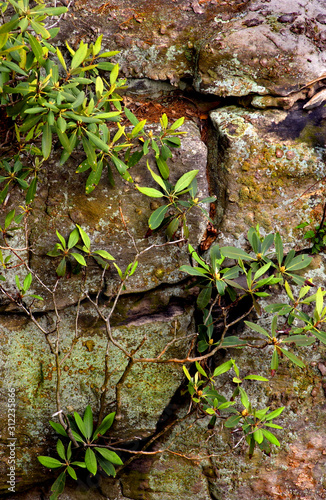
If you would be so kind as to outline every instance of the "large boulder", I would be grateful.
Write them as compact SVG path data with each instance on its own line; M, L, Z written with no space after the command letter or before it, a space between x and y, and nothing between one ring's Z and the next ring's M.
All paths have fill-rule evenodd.
M303 222L317 223L322 214L324 199L321 188L325 174L324 151L320 146L315 147L320 139L314 125L317 114L294 107L288 112L281 110L252 110L232 106L221 108L211 112L211 119L216 131L214 138L218 143L211 149L217 153L211 157L210 164L211 183L215 185L215 190L218 195L218 214L225 213L220 228L219 240L222 244L240 246L246 244L246 235L249 228L258 224L265 234L279 231L287 248L301 249L304 245L303 235L304 230L294 228Z

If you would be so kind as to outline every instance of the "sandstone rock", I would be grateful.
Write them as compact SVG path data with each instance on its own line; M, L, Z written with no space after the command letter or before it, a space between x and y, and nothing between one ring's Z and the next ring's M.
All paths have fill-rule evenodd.
M302 230L295 230L296 226L304 221L315 220L316 214L321 215L324 201L321 189L325 171L322 147L312 147L319 139L319 129L313 126L314 120L320 120L316 115L294 108L289 112L276 110L256 111L246 110L234 107L227 107L211 112L211 118L217 131L217 138L220 155L214 166L211 159L210 174L220 193L222 185L226 191L225 216L220 228L221 232L220 241L223 245L244 246L246 234L250 226L258 224L266 233L279 231L287 248L302 248Z
M22 490L50 476L37 460L38 455L53 455L53 433L48 421L58 419L52 416L56 411L56 371L55 360L44 335L24 318L14 315L1 317L1 375L5 388L14 388L16 395L16 469L17 491ZM60 349L60 359L65 358L61 367L61 386L60 395L63 410L68 413L76 411L82 414L88 403L96 416L98 411L101 389L104 382L104 360L107 342L104 324L86 303L79 311L78 328L78 340L70 351L75 334L76 311L72 306L61 313L60 330L61 334ZM131 441L147 437L154 433L160 416L184 377L181 365L146 363L136 363L120 385L120 402L116 420L110 434L120 440ZM173 338L187 337L178 342L172 343L163 357L185 357L190 346L191 333L195 333L192 317L193 307L170 304L163 313L127 321L112 329L114 339L128 350L136 349L143 342L136 357L156 357ZM110 351L110 378L106 400L106 415L116 409L116 386L124 373L128 360L120 350L111 344ZM1 414L2 441L8 443L7 400L5 392L1 400ZM0 491L7 492L7 477L9 454L4 453L0 467L2 480L0 486ZM49 327L56 319L50 312L38 319L44 328ZM54 341L54 335L49 335L47 340Z

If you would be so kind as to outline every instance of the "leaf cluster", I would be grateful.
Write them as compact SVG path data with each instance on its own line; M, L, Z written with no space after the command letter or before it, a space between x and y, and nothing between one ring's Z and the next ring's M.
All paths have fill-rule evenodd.
M108 414L94 431L93 426L93 414L90 406L87 406L84 413L83 418L76 412L72 415L68 415L69 423L72 434L76 442L81 444L84 457L83 461L77 460L72 461L73 450L71 440L66 449L60 439L58 439L56 449L61 460L45 456L37 456L40 463L50 469L64 468L51 487L52 494L49 500L56 500L64 490L67 474L73 479L77 481L76 467L87 469L91 475L95 475L100 467L105 474L115 477L116 473L114 465L123 465L122 461L116 453L106 447L94 445L94 441L98 440L100 436L105 434L113 424L115 413ZM63 437L68 438L67 430L59 423L50 421L51 425L56 432Z
M31 203L35 196L39 173L57 143L61 148L60 164L64 165L72 153L81 146L86 157L77 168L77 173L89 171L85 188L87 194L91 193L99 183L103 170L107 170L108 181L114 185L112 166L125 180L132 181L129 169L151 150L155 152L156 162L163 176L168 175L167 159L172 156L171 149L180 146L177 129L183 124L183 117L169 126L166 114L161 117L161 131L156 135L144 130L146 120L139 121L131 111L121 105L122 98L117 92L125 86L125 80L119 78L119 65L107 61L118 51L102 52L102 34L94 43L88 44L82 41L75 51L67 42L63 52L50 41L58 34L59 28L46 29L47 17L61 15L67 11L66 7L49 8L40 0L35 7L31 8L28 0L1 2L3 14L10 5L16 13L0 29L0 103L5 107L7 115L15 121L16 140L19 146L19 154L2 158L0 165L4 171L0 181L3 185L0 195L0 204L4 201L11 187L17 185L26 191L26 204ZM130 121L131 127L127 128L119 123L124 118ZM135 141L141 142L142 146L133 151L137 145ZM116 123L116 129L111 128ZM109 76L104 77L103 72Z
M208 428L214 428L217 419L221 420L226 428L238 428L238 430L242 430L249 446L249 455L252 456L256 444L264 451L270 453L270 443L280 447L278 439L268 428L282 429L282 427L273 423L273 420L279 416L283 411L284 407L279 408L269 413L269 407L260 410L253 408L248 395L241 385L245 380L264 382L268 382L268 378L253 374L240 378L240 371L234 360L230 359L215 368L212 374L208 374L200 364L196 361L196 367L197 371L192 378L184 365L183 368L184 372L188 380L188 391L200 412L210 416ZM235 372L232 381L236 386L230 399L229 400L219 393L215 387L218 381L215 379L225 373L229 372L232 368Z
M181 227L183 237L189 238L189 229L187 225L187 216L190 210L194 207L198 207L207 219L212 222L206 210L201 204L205 204L216 201L216 197L208 197L199 201L196 197L197 191L197 182L196 177L199 171L195 170L184 173L178 180L174 186L168 181L169 171L163 170L159 167L160 175L157 174L152 170L147 161L147 166L153 179L158 185L159 189L148 187L143 187L137 186L138 190L147 196L157 198L161 198L165 203L155 210L151 215L148 222L151 231L157 230L165 227L168 239L171 240L180 227ZM180 197L186 194L190 195L187 201Z
M70 234L67 243L63 236L57 230L56 232L59 242L55 244L54 249L46 254L51 257L62 257L56 271L57 275L60 277L65 276L67 268L67 259L70 255L77 262L79 266L88 267L85 258L91 257L101 266L105 269L108 268L108 261L115 260L114 257L105 250L91 250L91 242L89 237L85 231L77 224L75 229ZM74 249L79 250L82 254L72 250Z

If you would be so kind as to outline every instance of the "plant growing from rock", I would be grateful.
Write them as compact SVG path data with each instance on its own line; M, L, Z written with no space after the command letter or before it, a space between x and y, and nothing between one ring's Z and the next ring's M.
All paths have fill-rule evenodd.
M117 92L125 86L126 81L119 78L119 65L105 60L119 53L115 51L102 52L102 35L92 44L81 42L76 51L66 43L66 54L49 42L57 35L59 28L46 28L48 17L62 14L68 11L66 7L49 8L40 0L34 8L29 7L29 0L10 0L0 3L3 17L11 5L15 13L0 29L0 80L1 104L14 123L17 154L11 154L12 148L0 158L2 189L0 193L0 203L4 201L12 188L18 186L26 191L26 204L31 203L35 196L40 169L46 168L46 161L50 156L55 144L59 144L62 150L60 164L65 164L73 152L82 147L85 157L75 172L90 171L85 185L86 193L90 194L98 184L104 168L110 181L113 185L112 166L125 180L133 182L129 169L151 150L155 153L157 166L164 178L168 177L167 159L172 156L171 148L180 147L180 140L176 131L183 123L183 118L169 126L166 114L161 117L161 131L155 133L144 130L146 119L140 122L132 112L121 106L122 98ZM122 119L129 120L130 126L119 124ZM140 140L143 147L135 148ZM108 77L101 76L105 72Z
M111 426L114 420L115 412L106 416L98 427L93 432L93 414L90 406L87 406L82 419L76 411L73 415L67 415L71 431L76 443L80 443L83 449L84 455L84 461L76 460L72 461L72 442L70 440L66 450L61 440L58 439L56 447L57 453L63 462L54 458L45 456L38 456L38 459L41 464L50 469L55 469L65 467L53 484L51 488L52 494L50 500L56 500L64 490L67 473L72 479L77 480L77 476L74 467L85 468L93 475L97 474L98 466L109 476L116 476L114 465L123 465L122 461L118 455L104 446L94 444L94 441L99 440L100 436L105 435ZM51 425L58 434L67 438L69 437L64 427L56 422L50 421Z

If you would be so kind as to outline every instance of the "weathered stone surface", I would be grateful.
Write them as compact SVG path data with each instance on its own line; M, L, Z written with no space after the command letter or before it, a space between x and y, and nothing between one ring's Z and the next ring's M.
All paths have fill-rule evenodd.
M16 388L16 476L20 490L43 480L47 476L38 464L36 456L50 454L48 433L50 428L48 423L56 409L56 376L55 357L49 353L49 346L44 335L27 320L17 315L7 316L1 319L1 375L3 391L0 414L3 442L8 442L6 388ZM60 359L65 358L62 365L60 397L64 412L83 411L89 403L95 414L98 410L101 391L104 380L105 355L107 343L104 323L100 321L88 303L79 310L78 329L78 340L70 353L75 333L76 310L72 306L61 313L60 332ZM157 421L184 377L181 365L140 364L136 363L121 384L119 409L111 435L126 441L147 437L155 431ZM127 321L113 328L112 333L115 340L129 351L138 347L147 338L135 357L156 357L169 341L194 334L194 326L192 318L193 308L170 303L163 312L146 316L144 306L142 318ZM128 360L119 349L111 345L109 352L110 360L110 378L108 386L106 414L116 409L116 387L126 368ZM190 341L189 337L171 345L162 357L186 357ZM7 491L6 478L9 454L4 454L0 469L2 478L1 491ZM38 319L43 328L50 327L56 318L49 313ZM47 336L50 341L54 341L55 334ZM143 302L138 299L138 307ZM124 306L121 300L120 311Z
M103 175L101 182L91 195L85 195L85 184L88 174L75 174L79 159L70 160L66 165L59 167L57 159L52 160L40 180L40 185L32 215L28 219L29 241L32 252L21 252L21 256L27 260L30 266L43 282L50 286L55 284L56 276L55 270L61 258L52 258L45 256L59 240L56 235L56 229L67 239L70 233L78 224L90 235L92 250L104 249L112 255L123 272L134 259L136 252L132 240L123 223L122 215L139 251L143 251L152 245L158 245L139 257L139 270L127 281L125 293L133 293L152 289L165 283L176 283L186 276L178 270L180 266L189 262L186 245L176 245L162 246L167 241L164 233L147 237L148 220L152 212L165 202L160 199L150 198L140 193L135 186L158 187L146 168L146 157L130 171L136 184L125 182L115 171L115 188L111 187ZM170 182L175 183L185 172L196 169L200 171L197 176L199 199L209 196L206 176L207 148L201 139L198 127L192 122L188 121L181 130L185 131L180 149L175 151L172 158L168 161L170 168ZM80 276L72 273L69 278L61 279L57 287L56 299L59 309L70 304L76 303L81 293L80 284ZM188 216L190 235L189 241L195 246L200 242L207 224L199 209L195 208ZM101 270L94 260L90 258L86 283L90 293L95 293L101 285ZM105 276L104 294L111 295L116 289L121 279L112 264ZM38 301L36 305L40 310L54 309L51 295L34 280L32 290L44 298L44 302ZM25 244L24 235L21 233L10 240L11 244L23 248ZM21 199L12 197L6 210L23 203ZM25 274L24 269L15 269L11 273L20 275L22 283ZM154 157L149 157L151 168L156 170ZM10 311L14 305L5 299L5 304ZM15 288L13 276L13 293Z
M183 480L178 481L179 487L171 497L184 500L189 497L183 490L183 484L201 475L202 481L198 484L198 497L206 500L208 481L208 491L212 498L222 500L246 500L250 498L257 500L293 499L320 500L325 499L325 453L326 437L324 425L325 395L322 386L322 376L317 367L318 360L325 359L325 347L318 350L301 348L296 352L300 357L305 353L311 364L302 370L283 359L275 376L267 383L254 383L247 381L243 387L249 394L253 405L259 409L268 406L272 409L285 405L284 413L275 421L285 429L274 431L281 444L280 448L273 446L270 457L256 450L251 460L248 456L248 447L244 441L239 442L242 437L241 433L231 432L217 424L214 430L208 430L209 417L198 419L193 415L183 422L176 425L169 436L157 443L155 449L169 449L179 455L170 457L166 454L159 457L139 459L121 478L122 485L130 480L132 485L137 481L143 485L143 496L139 496L134 492L131 498L155 499L160 498L159 479L167 464L174 464L174 477L178 477L178 471L184 470ZM255 373L265 373L268 377L270 358L266 352L258 351L240 351L233 350L229 354L236 362L240 369L240 377ZM234 389L232 382L233 373L218 377L219 392L229 397ZM185 459L182 455L193 458L184 469ZM186 408L179 411L179 416L184 416L188 412ZM240 404L236 409L243 410ZM131 491L131 486L125 491ZM150 483L153 493L149 488Z
M98 1L89 3L82 0L75 2L72 12L62 24L61 40L69 39L73 45L82 37L85 41L93 41L100 32L104 35L103 41L107 49L117 49L122 52L114 59L120 63L122 74L129 78L148 78L152 80L167 80L175 86L182 80L194 79L195 89L203 93L224 96L242 96L250 94L268 94L285 96L319 77L325 73L325 56L326 38L323 20L326 14L325 4L317 0L310 1L306 4L296 0L286 3L281 0L273 0L269 2L236 0L225 2L214 1L198 3L185 0L161 2L137 2L137 8L127 0L117 0L112 6Z
M203 34L212 33L216 26L214 19L217 15L235 15L246 7L242 0L231 0L225 3L214 0L200 4L186 0L169 0L162 2L156 0L150 3L144 0L137 1L137 4L129 0L116 0L112 5L97 0L91 3L84 0L78 0L74 2L73 11L62 24L60 40L70 40L73 45L82 38L86 41L93 41L99 33L103 33L103 42L108 50L122 50L116 59L120 64L122 72L126 77L135 78L148 78L152 80L168 80L175 85L183 78L191 78L194 74L194 61L196 57L196 43L203 39Z
M318 220L322 212L323 196L322 189L325 170L322 147L311 147L318 142L321 129L313 125L318 115L310 114L295 107L289 112L275 110L258 111L246 110L232 106L219 109L210 113L217 135L219 157L215 159L215 165L211 160L210 174L220 193L223 188L227 191L224 203L225 216L220 227L221 232L220 239L223 245L244 245L247 231L253 225L259 224L266 233L279 231L287 247L301 248L303 244L302 231L294 229L299 223Z
M323 27L317 20L318 14L326 14L325 5L317 0L304 5L298 0L287 3L281 0L271 0L268 4L257 1L247 4L246 12L226 19L215 17L216 27L214 31L209 33L199 52L197 73L195 82L197 90L206 93L228 96L230 95L239 96L251 93L258 94L286 95L299 89L324 73L325 64L324 41L321 35Z

